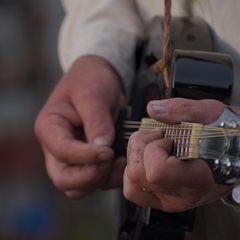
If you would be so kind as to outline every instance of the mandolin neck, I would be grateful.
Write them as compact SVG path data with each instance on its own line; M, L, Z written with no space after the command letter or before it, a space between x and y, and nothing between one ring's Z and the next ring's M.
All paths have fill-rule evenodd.
M156 128L160 128L163 132L163 136L172 140L173 143L172 154L173 155L182 160L195 159L201 159L207 162L213 173L214 177L216 183L229 183L229 181L240 178L240 111L237 111L229 107L226 107L221 116L217 120L210 124L204 125L197 123L188 123L184 122L173 125L168 125L154 120L150 118L143 118L141 122L135 121L120 121L118 124L116 142L114 148L126 151L127 145L127 141L133 132L137 130L147 130Z
M162 129L164 133L164 137L167 138L171 139L173 142L173 150L172 154L178 158L182 160L187 159L194 159L199 157L199 138L201 137L202 125L203 124L193 123L187 123L183 122L179 124L173 125L169 125L162 123L156 121L150 118L143 118L140 125L139 129L144 130L158 128Z

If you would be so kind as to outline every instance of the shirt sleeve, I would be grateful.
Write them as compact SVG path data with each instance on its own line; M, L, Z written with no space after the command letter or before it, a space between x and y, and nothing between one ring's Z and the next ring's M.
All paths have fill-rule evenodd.
M134 55L137 39L141 37L143 28L134 0L61 0L66 14L61 26L59 37L59 43L58 47L60 63L64 72L67 70L77 58L86 55L94 55L105 59L111 64L122 78L122 79L128 96L134 76Z

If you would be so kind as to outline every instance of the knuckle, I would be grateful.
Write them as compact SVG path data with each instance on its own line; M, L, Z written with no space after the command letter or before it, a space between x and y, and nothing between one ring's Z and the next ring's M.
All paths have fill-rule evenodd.
M159 150L159 146L157 142L150 142L146 147L144 155L144 160L146 168L146 178L149 183L155 184L161 182L161 181L164 177L164 171L165 171L163 163L165 158L164 159L164 154L162 154Z
M124 186L123 190L123 194L125 198L131 200L132 198L132 192L130 188L126 186Z
M128 143L128 149L130 149L131 148L132 150L134 146L135 147L139 141L139 133L138 132L134 132L130 137Z
M65 139L65 140L60 143L61 142L52 143L50 147L51 149L50 148L51 153L55 158L56 159L60 162L67 162L71 159L69 159L71 155L68 153L71 151L66 151L66 148L60 146L71 146L71 144L67 142L70 140Z
M66 191L67 189L67 187L65 181L60 177L53 177L51 178L53 183L55 187L61 191Z
M133 133L130 138L128 143L127 150L127 156L128 158L132 158L136 157L136 154L139 153L140 150L137 150L141 148L139 147L142 146L142 143L139 137L139 133L137 132L138 133Z
M87 168L86 171L84 175L84 185L87 185L88 187L98 182L102 178L103 174L101 174L97 168L97 166L93 165L92 166L88 166L88 170Z
M104 121L100 121L93 116L92 118L88 118L90 119L85 123L85 127L91 129L103 129L101 128L105 127L105 123Z
M149 183L153 184L157 184L161 183L164 179L164 174L162 174L162 172L160 168L157 169L155 166L150 166L146 172L146 179Z
M60 148L55 144L53 144L52 147L51 151L53 156L60 162L64 162L66 161L66 157L61 149L62 148Z
M140 181L142 177L139 173L139 172L136 168L132 166L128 166L127 171L127 175L130 181L131 181L137 184L139 181L140 183Z
M103 121L98 118L95 117L97 116L91 116L93 117L89 117L89 119L85 124L84 128L86 133L91 134L91 138L95 138L99 136L105 136L105 141L107 145L112 143L115 134L115 130L112 123L111 124L111 119L107 118Z
M146 174L146 179L149 183L153 184L157 184L157 183L161 182L161 176L158 171L157 173L155 170L156 169L150 168L148 172Z
M142 133L141 131L136 131L131 135L130 139L133 141L138 141L139 137L143 134Z

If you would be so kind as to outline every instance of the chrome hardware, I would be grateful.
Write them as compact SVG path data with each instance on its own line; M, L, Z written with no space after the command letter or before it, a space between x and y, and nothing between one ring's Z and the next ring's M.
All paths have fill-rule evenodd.
M232 167L238 174L240 171L240 158L239 157L234 161L232 161Z
M231 162L229 158L230 157L225 157L227 156L224 157L221 159L220 160L222 167L226 168L230 168L231 166Z
M237 128L238 126L238 125L237 121L233 120L230 122L221 121L219 124L219 127L226 128L226 127L229 128Z
M218 167L220 166L220 160L219 159L215 159L214 162L215 166Z
M200 148L199 155L202 159L206 161L211 169L216 183L230 185L235 184L236 180L240 178L240 109L234 108L227 106L222 113L222 115L213 123L206 125L212 127L218 127L219 132L219 136L214 137L210 138L202 138L199 148ZM207 134L205 135L211 134L211 128L208 132L208 130L202 131L202 135Z
M237 128L237 122L234 120L232 120L232 121L228 123L228 127L231 128Z
M240 159L239 157L235 159L231 160L229 156L226 155L219 159L215 159L214 162L214 164L216 168L215 169L217 169L219 167L221 167L221 171L222 173L227 175L233 170L238 173L240 173Z
M219 125L219 126L224 128L226 125L227 124L223 121L221 121Z
M220 160L221 172L222 172L227 175L230 173L231 169L231 162L229 158L230 157L225 156L221 159Z
M229 158L225 156L224 157L220 159L216 159L215 158L214 163L216 167L216 169L219 167L221 167L221 172L227 175L230 173L231 169L231 162Z

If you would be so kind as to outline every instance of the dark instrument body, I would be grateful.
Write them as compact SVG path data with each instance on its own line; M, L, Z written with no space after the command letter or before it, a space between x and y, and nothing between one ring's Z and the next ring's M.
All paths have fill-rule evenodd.
M226 104L230 104L231 96L231 91L233 83L233 69L231 59L228 55L203 52L176 50L174 54L173 71L173 80L171 89L165 89L165 93L170 95L172 97L182 97L200 100L206 97L220 100ZM172 213L167 213L157 209L143 208L123 198L121 203L124 208L126 220L121 226L118 240L147 240L162 239L177 240L184 239L187 232L192 232L194 225L195 209L182 212ZM123 111L121 118L131 120L140 120L146 116L145 107L147 103L150 99L147 93L155 93L159 91L159 84L151 84L144 90L140 91L138 99L138 103L144 103L144 107L132 109L132 111L128 110ZM214 87L209 80L209 71L204 71L205 67L211 69L211 66L214 66L213 71L211 74L211 79L215 81L216 86ZM121 146L119 150L125 150L127 142L122 141L121 143L116 141L116 147ZM116 131L134 131L134 129L127 129L121 128ZM199 83L197 77L200 72L201 80ZM191 69L189 69L189 62L191 62ZM192 74L188 74L190 70Z
M153 50L149 49L149 42L141 44L137 55L140 62L138 69L140 73L132 97L130 107L122 111L119 120L141 121L142 117L147 117L146 108L147 103L153 99L162 99L171 97L182 97L196 100L207 98L216 99L230 105L233 82L233 64L230 56L216 53L203 51L203 49L198 49L193 51L185 50L174 50L172 70L172 83L169 89L165 87L162 74L157 74L153 72L152 64L159 58L153 54ZM117 219L116 236L117 240L184 240L187 233L193 231L195 215L195 209L182 212L173 213L169 213L156 209L141 207L125 199L119 192L118 215L121 216ZM114 146L117 155L122 155L126 154L127 141L122 139L120 133L120 137L117 136ZM117 126L117 132L124 132L126 130L121 124ZM151 78L150 81L146 81L146 76ZM137 129L126 129L129 131L134 131ZM211 50L211 46L210 48L206 50Z

